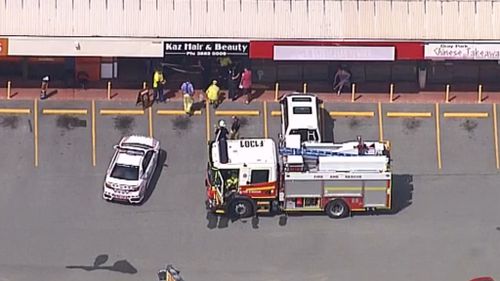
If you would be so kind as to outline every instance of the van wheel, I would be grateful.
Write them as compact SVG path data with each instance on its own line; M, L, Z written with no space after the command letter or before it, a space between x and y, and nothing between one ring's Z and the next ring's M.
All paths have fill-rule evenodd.
M346 217L349 213L350 212L349 208L345 202L341 199L336 199L330 202L329 202L325 209L325 213L331 218L336 218L334 219L342 218Z
M250 201L242 199L234 199L229 205L229 213L231 217L238 218L245 218L253 216L253 206Z

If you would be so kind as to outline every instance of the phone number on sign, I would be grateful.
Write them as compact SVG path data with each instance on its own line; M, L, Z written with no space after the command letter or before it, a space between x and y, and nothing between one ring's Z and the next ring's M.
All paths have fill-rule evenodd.
M227 52L220 51L222 52L214 51L213 52L207 51L198 51L196 52L187 52L186 55L197 56L226 56L227 54Z

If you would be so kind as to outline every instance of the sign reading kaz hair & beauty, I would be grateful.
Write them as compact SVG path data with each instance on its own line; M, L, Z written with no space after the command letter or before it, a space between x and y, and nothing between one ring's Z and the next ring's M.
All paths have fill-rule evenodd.
M249 56L249 43L241 42L164 42L164 56L180 55L183 56L203 56L208 57L231 56Z
M459 44L451 43L429 43L425 45L424 54L426 59L457 60L500 60L500 44L465 44L457 43Z

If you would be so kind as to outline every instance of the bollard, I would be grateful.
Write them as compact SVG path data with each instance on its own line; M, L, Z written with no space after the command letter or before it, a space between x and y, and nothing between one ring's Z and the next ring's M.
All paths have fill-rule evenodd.
M356 85L354 82L352 85L351 101L351 102L355 102L355 97Z
M146 89L147 87L147 82L144 81L143 84L142 89Z
M394 88L394 84L391 83L390 86L390 103L393 103Z
M111 81L108 81L107 86L107 92L108 100L112 99L111 98Z
M279 83L276 83L275 86L275 101L278 101L279 87Z
M482 103L482 90L483 86L480 84L478 87L478 103Z
M445 103L449 103L449 99L450 85L448 84L446 85L445 98Z
M307 93L307 83L304 83L303 86L303 92L304 94Z
M10 99L11 97L11 81L8 81L7 84L7 99Z

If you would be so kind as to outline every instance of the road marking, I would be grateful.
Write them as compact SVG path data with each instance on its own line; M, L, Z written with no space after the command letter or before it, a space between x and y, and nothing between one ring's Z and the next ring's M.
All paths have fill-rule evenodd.
M495 153L496 164L496 168L499 169L500 169L499 153L498 140L498 124L497 117L498 119L497 112L497 108L496 104L493 104L493 116L494 134Z
M34 108L33 112L34 116L34 147L35 153L34 157L35 167L38 167L39 162L38 157L38 101L36 98L34 101Z
M423 118L432 117L432 112L387 112L386 116L389 117L407 117L405 118L412 117L418 117Z
M263 103L263 110L264 132L264 138L268 138L268 132L267 115L267 103L265 100Z
M321 103L320 105L320 109L321 113L320 111L321 125L321 133L324 138L325 134L325 124L324 103ZM325 141L324 139L321 141Z
M152 109L153 108L149 107L148 111L148 115L149 131L149 137L153 138L153 122Z
M256 110L216 110L215 112L215 116L234 116L232 115L239 116L258 116L260 115L260 111Z
M157 113L159 115L187 115L185 111L181 110L157 110L156 114ZM193 115L201 115L201 111L199 110L193 112Z
M210 140L210 107L208 101L205 102L206 108L206 131L207 145Z
M383 122L382 109L381 102L378 102L378 112L379 130L379 141L382 142L384 138L383 131Z
M364 188L360 187L325 187L324 189L327 191L360 191ZM364 190L367 191L386 191L387 189L387 187L365 187Z
M95 100L92 100L92 110L91 114L92 114L91 118L92 132L92 163L95 168L96 164L96 129L95 106Z
M473 112L475 113L467 112L446 112L442 115L446 118L486 118L489 116L488 112Z
M364 112L361 111L357 112L341 111L334 111L329 113L331 117L374 117L375 115L375 113L370 111Z
M100 112L101 115L142 115L145 113L144 110L134 109L101 109Z
M436 127L436 135L437 149L437 153L438 169L440 170L442 169L441 154L441 150L440 131L440 126L439 109L439 105L437 102L435 105Z
M31 112L32 111L28 108L26 109L10 108L0 108L0 114L30 114Z
M271 116L276 117L282 116L281 115L281 111L272 111L271 114Z
M89 112L88 111L87 109L43 109L42 112L42 114L49 115L85 115Z

